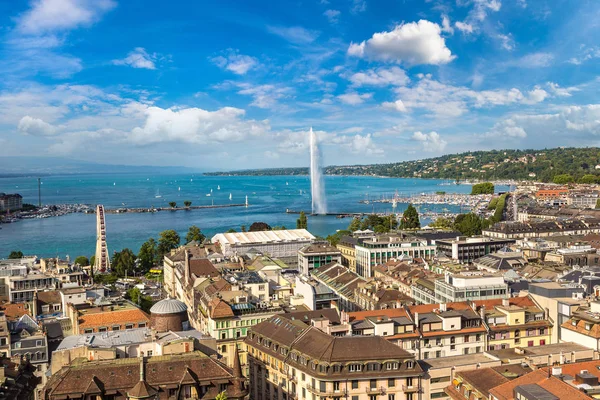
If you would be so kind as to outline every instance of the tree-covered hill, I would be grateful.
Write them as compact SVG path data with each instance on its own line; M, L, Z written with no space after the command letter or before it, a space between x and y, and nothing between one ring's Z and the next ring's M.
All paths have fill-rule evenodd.
M530 180L549 182L557 175L570 174L576 181L585 175L595 175L600 178L600 148L561 148L538 150L501 150L466 152L466 153L445 155L440 157L394 163L365 165L331 166L324 168L326 175L349 175L451 179L503 180L507 179ZM255 176L278 175L308 175L308 168L273 168L210 173L206 175L251 175Z

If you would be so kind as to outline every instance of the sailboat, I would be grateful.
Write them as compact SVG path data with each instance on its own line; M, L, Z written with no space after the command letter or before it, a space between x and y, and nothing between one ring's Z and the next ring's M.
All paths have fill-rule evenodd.
M232 195L230 192L229 198L230 202L232 199Z
M218 185L217 190L220 190L220 185Z
M210 193L214 192L213 191L212 187L210 190Z
M161 197L160 193L158 188L156 192L155 198L161 198L162 196Z
M178 187L178 191L181 191L181 187Z

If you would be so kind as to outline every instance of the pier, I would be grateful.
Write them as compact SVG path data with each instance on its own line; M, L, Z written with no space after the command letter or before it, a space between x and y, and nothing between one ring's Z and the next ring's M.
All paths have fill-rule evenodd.
M132 213L150 213L162 211L172 211L210 209L222 208L241 207L248 207L248 204L240 203L242 204L233 204L211 205L206 205L183 207L154 207L146 208L142 207L138 208L126 208L126 207L114 209L105 209L105 213L109 214Z

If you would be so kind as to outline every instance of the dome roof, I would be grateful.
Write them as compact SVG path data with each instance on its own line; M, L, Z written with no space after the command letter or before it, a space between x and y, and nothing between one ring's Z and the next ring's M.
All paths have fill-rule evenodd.
M182 302L176 299L164 299L158 302L151 307L150 312L152 314L176 314L188 311L187 310L187 306Z

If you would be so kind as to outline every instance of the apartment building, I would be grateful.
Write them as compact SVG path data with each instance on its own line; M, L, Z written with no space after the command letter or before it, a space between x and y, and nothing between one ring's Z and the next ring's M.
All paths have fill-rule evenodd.
M11 211L16 211L22 209L22 196L19 194L12 194L0 193L0 212Z
M361 311L347 313L348 322L351 326L352 335L369 336L380 336L417 357L419 352L420 334L413 321L413 317L405 307L399 308L381 310Z
M355 247L358 243L358 239L354 237L350 236L343 236L340 240L336 246L336 248L340 251L342 259L341 263L348 268L353 272L356 272L356 252Z
M436 302L441 303L475 300L483 300L503 298L507 298L510 294L508 286L501 274L493 274L483 271L465 271L465 272L454 274L447 273L444 278L435 280L435 296Z
M326 242L316 242L305 246L298 250L298 269L302 274L309 275L313 269L333 262L340 263L342 262L342 254L340 250Z
M600 199L600 192L596 191L589 191L587 192L571 192L567 197L567 205L571 206L575 208L588 208L592 209L596 207L597 204Z
M508 348L542 346L551 344L553 324L545 310L540 307L529 297L515 297L517 298L478 301L474 302L476 308L483 316L488 331L487 350L498 350Z
M499 222L481 232L485 236L501 239L515 239L547 237L559 235L584 235L592 233L600 233L600 219L596 218L584 218L577 219L535 222Z
M561 333L560 334L561 339L565 341L572 341L578 343L596 351L600 351L600 302L596 301L592 301L587 305L583 305L579 307L572 314L570 318L560 326Z
M497 239L481 236L467 237L463 236L459 236L453 239L436 239L437 253L442 254L456 261L463 263L469 263L479 258L499 250L505 247L512 245L515 241L511 239Z
M245 342L248 348L250 369L249 377L251 390L250 397L255 400L284 399L347 398L353 400L370 400L385 397L390 400L416 400L422 397L422 370L412 354L378 336L348 336L338 337L329 335L314 327L297 320L293 321L276 316L255 326Z
M143 328L148 326L150 321L149 315L128 301L121 301L117 303L110 303L98 306L90 304L76 305L69 303L66 309L65 316L70 320L73 334L98 333L136 328Z
M386 263L388 260L402 258L400 257L418 258L429 260L434 258L436 254L436 245L430 243L425 239L421 239L414 237L409 237L399 234L388 234L382 235L374 236L359 240L355 247L356 269L356 273L364 277L369 278L374 276L374 267L380 264Z

